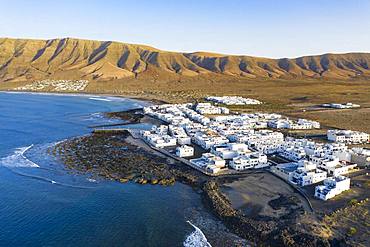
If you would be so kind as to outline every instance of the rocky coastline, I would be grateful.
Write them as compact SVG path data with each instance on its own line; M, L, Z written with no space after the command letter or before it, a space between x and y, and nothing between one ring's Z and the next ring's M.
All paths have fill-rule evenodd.
M113 118L122 120L126 122L132 123L132 124L136 123L140 123L141 119L145 117L141 108L137 108L139 109L132 109L127 111L109 112L105 113L105 116L109 118Z
M172 159L151 151L134 143L128 131L118 132L98 132L85 136L75 138L59 143L49 151L61 160L67 168L81 172L99 176L124 183L130 181L142 184L147 184L167 186L173 185L177 181L189 185L202 194L203 202L216 217L220 219L229 230L244 239L257 246L331 246L330 242L318 236L303 232L297 227L296 221L299 216L304 213L304 209L293 210L280 219L265 217L248 217L239 210L234 209L226 195L221 192L220 185L227 180L235 180L239 177L227 178L210 178L195 170ZM133 123L139 123L143 120L144 116L140 110L136 109L124 112L107 113L107 116L121 119ZM271 207L284 207L288 204L295 205L293 198L279 198L271 201Z
M168 159L153 154L126 141L129 136L128 132L124 131L119 133L113 132L103 133L97 132L90 135L75 138L59 143L50 150L52 154L60 158L67 168L78 171L88 173L124 183L130 181L143 184L173 185L176 180L190 184L196 184L197 179L196 172L189 169L183 169L177 168L181 164L168 164Z

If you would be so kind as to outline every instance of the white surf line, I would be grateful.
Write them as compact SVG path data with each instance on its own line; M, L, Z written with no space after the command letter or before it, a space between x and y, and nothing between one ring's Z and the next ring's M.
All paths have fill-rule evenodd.
M80 189L93 189L93 187L76 186L57 182L54 180L40 176L23 173L17 170L14 169L19 168L36 168L45 170L49 171L53 171L54 170L42 167L41 167L27 158L24 154L34 146L33 144L27 147L16 148L13 154L10 155L1 159L0 160L0 165L8 169L17 175L46 182L49 183L67 187L75 188Z
M91 97L106 97L117 100L118 101L126 101L124 100L129 99L131 98L120 97L116 95L107 95L101 94L103 95L96 94L92 94L80 92L69 93L63 92L57 93L59 92L49 92L25 91L18 91L14 90L14 91L9 90L9 91L4 90L0 90L0 93L9 94L27 94L32 95L51 96L65 96L82 97L86 98ZM134 100L136 99L131 99Z
M34 146L32 143L29 147L26 147L23 151L22 153L21 151L21 156L26 160L32 164L33 164L33 167L38 168L40 168L40 166L27 158L25 155L26 152Z
M196 226L189 221L186 221L196 230L190 234L185 240L183 244L184 246L185 247L212 247L210 243L208 241L206 237L202 231Z
M95 97L91 97L88 99L93 100L100 101L104 101L111 102L112 100L105 98Z
M25 153L34 146L33 145L33 144L27 147L16 148L13 154L10 155L6 157L0 159L0 165L4 166L5 167L22 167L39 168L39 165L38 165L30 160L26 157L25 158Z
M125 102L131 102L138 105L140 107L146 106L147 105L151 105L150 101L148 101L144 99L140 99L132 98L127 96L127 97L111 94L93 94L81 92L76 93L56 92L46 92L28 91L4 90L0 90L0 93L9 94L23 94L47 96L70 96L77 97L90 98L90 97L94 98L105 97L104 101Z

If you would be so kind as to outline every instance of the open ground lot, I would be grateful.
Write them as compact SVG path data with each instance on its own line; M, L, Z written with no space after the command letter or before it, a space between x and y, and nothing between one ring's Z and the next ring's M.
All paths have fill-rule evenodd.
M314 111L298 112L289 114L289 116L292 116L301 118L305 118L318 121L324 126L322 127L338 128L349 129L363 131L369 133L370 131L370 108L361 108L359 109L353 109L331 110Z
M370 205L369 201L370 191L369 175L363 172L359 177L355 173L351 183L351 189L328 201L321 201L313 197L314 186L303 187L314 209L313 213L306 209L306 213L297 215L293 220L302 230L327 238L343 238L348 245L353 246L369 246L369 233L370 219L369 215ZM290 215L289 211L298 210L302 208L307 209L307 202L298 194L285 182L271 174L263 173L251 174L230 183L225 183L222 188L223 193L227 195L234 207L240 210L249 217L254 218L274 217L281 221L285 219Z
M244 177L230 183L225 183L222 188L222 190L229 198L234 208L242 210L247 215L251 217L281 217L290 213L291 210L296 210L301 207L308 209L307 202L299 194L294 191L294 189L285 182L271 174L267 172L263 172L259 173L255 173L247 175ZM279 205L281 198L284 203Z

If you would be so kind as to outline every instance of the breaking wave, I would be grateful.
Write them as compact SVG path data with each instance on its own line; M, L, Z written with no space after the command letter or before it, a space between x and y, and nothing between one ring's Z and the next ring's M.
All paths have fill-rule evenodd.
M82 189L92 189L93 187L82 186L69 184L58 182L50 178L45 177L34 174L29 174L21 172L21 169L17 168L38 168L38 171L44 170L50 173L50 171L55 172L54 170L48 168L42 167L28 159L24 154L34 146L30 145L31 146L25 147L17 148L14 153L6 157L0 159L0 165L7 168L14 173L20 176L41 181L55 185L73 188Z
M17 148L14 153L14 154L8 156L1 159L0 160L0 164L1 166L10 167L22 167L39 168L40 166L30 160L25 157L25 153L30 149L33 147L33 143L31 146L25 147Z
M93 113L83 117L83 121L93 121L95 125L96 124L102 123L100 124L107 123L117 123L121 121L118 119L111 118L107 118L104 113L98 112L97 113ZM101 121L105 120L104 121L104 122Z
M89 99L91 100L104 101L110 102L113 101L107 98L95 97L90 97Z
M212 247L210 243L208 241L203 232L196 226L189 221L187 221L195 230L185 239L184 244L183 242L184 247Z

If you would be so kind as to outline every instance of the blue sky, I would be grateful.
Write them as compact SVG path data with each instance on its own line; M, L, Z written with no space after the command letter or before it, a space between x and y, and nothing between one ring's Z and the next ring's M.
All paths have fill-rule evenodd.
M245 0L177 0L139 0L133 1L121 0L0 0L0 37L31 38L47 39L51 38L70 37L103 40L111 40L150 45L160 49L185 52L200 51L210 51L229 54L238 54L271 57L291 57L332 52L370 52L370 0L262 0L249 1Z

